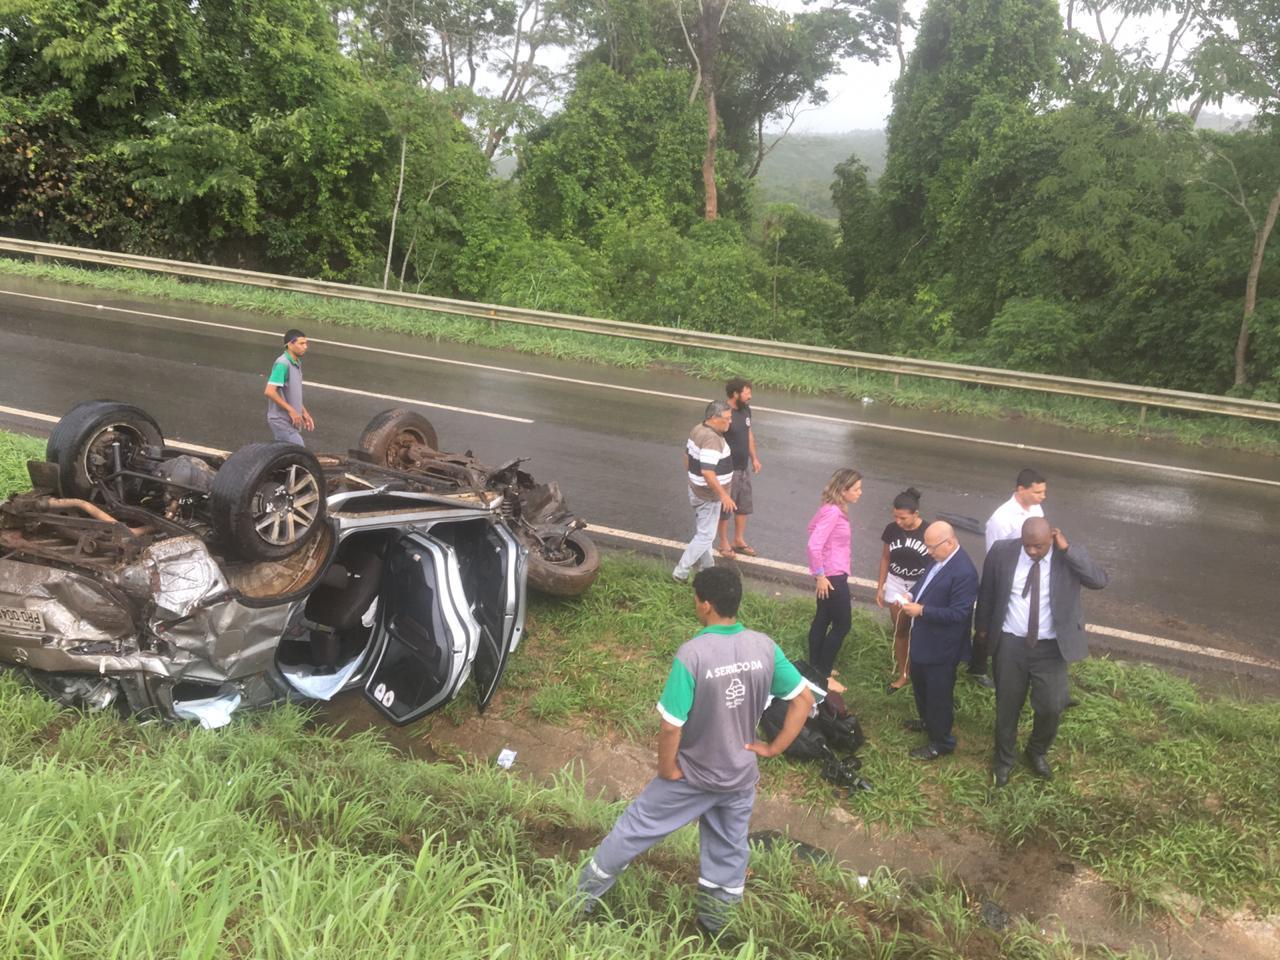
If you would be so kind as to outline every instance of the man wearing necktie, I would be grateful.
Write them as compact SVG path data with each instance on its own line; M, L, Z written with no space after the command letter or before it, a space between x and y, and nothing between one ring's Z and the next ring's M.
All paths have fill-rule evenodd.
M969 658L972 615L978 588L977 570L967 554L959 545L951 525L943 521L933 521L924 533L923 542L931 558L909 595L901 604L901 612L912 619L909 647L910 678L920 719L907 722L908 729L928 733L929 742L910 751L912 759L931 761L955 751L956 740L952 733L954 710L954 688L958 664Z
M1057 734L1061 715L1068 702L1067 664L1085 658L1088 654L1079 589L1103 589L1109 578L1080 545L1072 548L1063 534L1041 517L1031 517L1024 522L1021 539L995 542L985 560L975 619L975 635L981 640L995 637L993 658L996 689L996 711L993 777L997 788L1005 786L1015 762L1019 718L1030 688L1034 722L1024 755L1035 774L1049 780L1053 774L1046 755Z

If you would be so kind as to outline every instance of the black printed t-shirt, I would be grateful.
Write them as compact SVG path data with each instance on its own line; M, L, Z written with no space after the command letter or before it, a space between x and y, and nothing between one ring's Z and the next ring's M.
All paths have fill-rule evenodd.
M923 521L919 527L911 531L904 530L895 522L889 522L882 534L882 541L889 546L889 572L912 584L923 572L930 557L922 539L930 521Z
M732 411L731 424L723 436L728 444L732 459L732 465L735 470L746 470L749 460L749 434L751 426L751 410L749 404L744 404Z

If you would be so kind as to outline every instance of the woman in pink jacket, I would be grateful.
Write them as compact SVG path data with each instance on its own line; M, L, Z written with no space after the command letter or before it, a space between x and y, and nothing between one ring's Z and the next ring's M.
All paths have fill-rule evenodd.
M857 502L862 493L861 474L852 468L842 468L835 472L821 494L821 505L809 523L807 548L810 571L815 578L816 612L809 631L809 663L824 676L830 676L840 648L851 627L851 602L848 584L851 553L851 533L847 510L849 505Z

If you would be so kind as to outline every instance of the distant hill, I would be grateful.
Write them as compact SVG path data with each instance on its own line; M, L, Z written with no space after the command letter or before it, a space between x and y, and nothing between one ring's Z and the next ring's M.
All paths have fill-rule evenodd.
M796 134L785 137L766 158L757 177L760 195L765 201L791 203L824 217L835 219L836 212L831 200L830 190L836 165L855 154L867 166L872 180L877 179L885 168L886 136L884 130L855 130L838 134Z

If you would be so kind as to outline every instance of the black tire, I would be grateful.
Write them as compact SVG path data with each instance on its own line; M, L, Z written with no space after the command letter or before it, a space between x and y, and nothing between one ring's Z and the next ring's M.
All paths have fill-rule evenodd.
M527 578L529 586L541 593L552 596L570 598L580 596L593 584L599 573L600 557L598 549L592 540L582 531L572 531L566 539L563 557L548 558L532 548L529 553Z
M296 552L318 532L325 518L326 494L324 473L314 455L304 448L289 443L274 442L248 445L233 453L215 474L210 497L211 517L215 533L226 550L235 558L251 561L281 560Z
M163 447L163 434L156 420L136 406L114 401L98 400L82 402L71 409L59 420L51 434L46 447L46 460L57 465L61 492L66 497L88 498L93 492L97 480L113 471L111 448L115 441L121 444L122 462L127 467L133 455L144 446ZM128 488L136 488L138 481L129 481Z
M438 448L437 434L433 426L426 418L414 411L404 408L397 408L381 412L373 417L361 434L358 443L358 449L368 453L378 465L401 469L412 466L403 456L403 450L406 444L411 442L421 444L434 450Z

